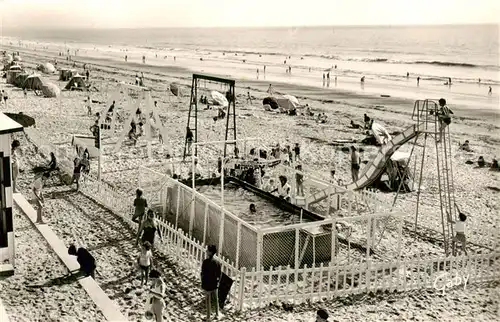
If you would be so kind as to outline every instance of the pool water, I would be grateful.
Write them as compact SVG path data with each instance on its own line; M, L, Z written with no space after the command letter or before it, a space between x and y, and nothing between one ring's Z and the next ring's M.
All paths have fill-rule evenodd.
M282 210L275 206L267 200L255 194L240 187L235 184L230 183L225 185L224 196L224 207L230 212L257 228L264 228L288 225L300 222L300 215L296 215ZM213 201L220 205L221 203L221 185L215 186L207 186L199 187L198 191ZM255 204L257 213L250 213L249 208L251 203ZM311 222L307 219L302 219L302 222Z

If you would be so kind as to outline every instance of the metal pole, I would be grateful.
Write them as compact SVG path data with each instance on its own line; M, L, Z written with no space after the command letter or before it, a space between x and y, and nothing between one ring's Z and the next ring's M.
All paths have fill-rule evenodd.
M419 203L421 191L421 187L423 174L423 169L425 158L425 154L427 137L428 133L424 133L424 144L423 148L421 164L420 171L420 175L419 180L417 197L416 206L415 225L414 230L416 233L418 221Z
M192 185L193 193L193 197L194 199L195 184L195 156L192 155L191 158L192 156ZM197 146L195 142L195 147Z
M221 175L221 207L224 208L224 172L225 160L226 159L222 158Z
M99 126L98 133L99 147L98 164L98 180L100 183L101 179L101 173L102 155L102 149L101 140L101 136L100 121L98 125Z

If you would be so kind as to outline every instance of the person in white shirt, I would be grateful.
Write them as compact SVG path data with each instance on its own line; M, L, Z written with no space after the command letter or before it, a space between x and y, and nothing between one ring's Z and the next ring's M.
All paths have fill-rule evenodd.
M42 191L43 186L47 178L51 175L47 172L41 176L37 178L34 182L32 190L34 194L34 199L38 209L37 210L37 218L36 223L40 224L44 224L42 217L43 211L43 207L44 199Z
M388 143L392 138L390 134L388 132L383 126L379 124L374 122L372 118L371 123L371 130L377 141L380 145L384 145Z
M161 276L160 272L156 270L152 270L149 277L153 279L153 284L150 290L150 296L146 305L146 311L145 315L150 319L154 317L156 322L163 322L163 309L166 307L164 299L166 290L166 285Z
M462 250L466 256L467 255L466 244L466 237L465 233L466 229L466 225L465 220L466 222L467 217L466 215L460 212L459 213L459 221L451 221L451 222L454 226L455 236L453 237L452 244L452 252L453 256L456 256L456 243L460 241L462 248Z
M266 191L267 192L272 193L272 191L276 191L276 187L274 178L271 178L267 175L264 176L264 181L262 190Z
M288 181L287 177L283 176L279 176L279 179L280 183L277 188L272 191L273 192L277 191L279 197L286 200L286 201L290 201L290 197L291 187L287 182Z
M146 285L148 284L149 274L152 262L152 257L151 244L147 241L141 246L141 251L138 258L138 262L141 272L141 286L145 285L144 284L144 280Z

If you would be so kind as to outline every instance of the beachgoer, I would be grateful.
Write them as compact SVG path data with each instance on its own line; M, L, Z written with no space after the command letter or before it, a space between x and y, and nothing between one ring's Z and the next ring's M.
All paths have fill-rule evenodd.
M356 147L355 146L351 146L351 170L352 178L353 182L356 182L358 179L359 174L360 166L361 161L359 153Z
M89 160L90 156L87 148L85 150L82 157L80 161L81 167L81 172L88 174L90 171L90 162Z
M444 98L440 98L442 99L439 99L439 108L437 112L438 120L439 118L440 128L440 137L437 141L438 143L442 139L443 133L445 129L451 122L451 114L454 114L451 109L448 108L446 104L446 100Z
M466 222L467 216L463 213L459 212L459 221L450 221L454 226L455 235L452 240L452 252L453 256L456 256L456 243L460 241L462 248L462 250L466 256L467 255L466 244L466 234L465 236L466 225L465 220Z
M295 143L294 150L295 157L295 161L297 161L301 160L300 153L300 147L299 143Z
M460 149L465 151L468 152L472 152L474 151L470 148L469 141L470 140L466 140L463 144L460 145Z
M362 126L361 125L356 123L352 120L350 122L351 127L355 129L360 129Z
M251 203L249 206L249 211L252 213L256 213L256 208L255 204Z
M448 85L452 86L450 85L452 85L452 81L451 76L448 80Z
M132 221L138 223L142 222L142 219L148 206L147 201L143 196L143 192L141 189L137 189L136 192L136 198L134 199L134 203L133 203L135 208L133 218L132 216Z
M329 315L326 310L323 309L319 309L316 314L316 322L328 322Z
M363 83L365 82L365 76L362 76L360 80L362 84Z
M296 194L299 196L304 196L304 191L303 187L304 177L302 173L302 167L301 165L297 165L295 169L299 171L297 172L296 173Z
M152 253L151 249L152 245L148 242L144 242L142 245L140 253L137 259L138 264L140 268L141 274L141 286L143 286L145 281L146 286L148 284L149 274L152 263Z
M90 98L90 96L88 96L87 99L87 112L88 116L91 116L92 114L92 110L91 106L92 102Z
M407 72L406 77L409 78L409 72Z
M197 178L201 177L202 170L200 165L199 165L197 157L195 157L194 164L195 165L194 170L195 174L195 178ZM192 177L192 169L190 169L189 174L190 177Z
M492 94L492 88L493 87L489 86L488 95L491 96Z
M14 193L16 193L17 192L16 187L17 178L19 174L20 170L20 162L18 153L20 145L20 142L17 140L13 140L11 144L11 151L12 171L12 188Z
M273 95L274 90L273 92L272 84L269 84L269 86L267 92L268 94Z
M278 196L282 199L285 199L286 201L290 201L290 196L291 188L289 184L287 182L288 180L286 176L281 175L279 178L280 184L278 184L278 187L274 190L278 192Z
M49 171L53 171L57 169L57 160L54 153L52 152L50 152L50 161L47 167Z
M193 142L194 137L193 133L189 127L187 127L186 130L187 130L186 137L187 149L188 153L191 153L191 146Z
M262 186L262 174L261 169L262 168L258 167L254 169L253 174L254 176L255 186L260 189Z
M44 195L43 197L42 189L46 180L50 177L49 173L43 173L43 174L36 179L35 179L32 190L34 194L34 198L37 208L37 218L36 223L40 224L44 224L42 217L43 211Z
M90 77L90 73L88 69L86 71L86 80L89 81Z
M154 216L153 210L149 209L146 218L142 223L139 228L136 240L137 246L140 238L142 243L149 242L153 248L154 247L154 243L156 232L158 232L158 235L161 239L161 232L157 229L157 225Z
M129 61L128 60L128 56L126 54L125 56L125 62Z
M79 158L75 158L73 162L74 164L73 178L72 182L75 182L76 180L76 189L78 192L79 188L79 182L81 174L81 170L83 166L81 163Z
M247 103L253 104L252 103L252 101L251 96L249 90L247 93Z
M478 166L481 168L485 166L486 164L486 163L483 156L479 156L478 161Z
M336 170L332 169L330 172L330 183L336 184L335 183L335 176Z
M418 86L420 81L420 77L418 75L417 80L417 86Z
M263 68L263 72L266 73L266 65L264 65Z
M68 249L68 254L77 257L77 261L80 265L80 271L87 276L92 276L90 277L95 278L95 272L96 268L95 259L86 248L81 247L77 249L75 245L71 244Z
M160 272L157 270L152 270L149 276L153 281L153 284L150 290L150 297L148 301L150 309L149 316L154 317L156 322L163 322L163 311L166 305L164 300L166 289L166 285L162 277ZM148 314L145 315L148 316Z
M207 258L203 261L201 271L201 281L202 287L205 292L206 308L207 316L206 321L210 321L211 317L212 307L212 303L215 302L216 306L216 316L218 319L219 313L218 288L221 276L221 267L219 263L214 259L217 249L215 245L209 245L207 248Z
M391 136L385 128L381 125L377 123L372 119L370 128L371 128L373 134L379 145L384 145L388 143L392 138Z
M24 98L27 98L27 90L25 87L23 90Z

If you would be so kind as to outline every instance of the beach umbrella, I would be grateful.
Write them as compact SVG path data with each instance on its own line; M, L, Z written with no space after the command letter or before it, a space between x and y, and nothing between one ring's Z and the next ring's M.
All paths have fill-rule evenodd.
M283 95L284 98L289 100L296 106L294 107L298 107L300 105L298 99L294 96L286 94L287 95Z
M179 96L180 92L178 85L174 83L171 83L170 86L170 90L173 95L178 96Z
M9 71L22 71L22 67L16 64L14 65L12 65L9 69Z
M27 115L25 115L21 112L19 113L3 113L7 116L18 123L24 127L28 127L36 125L35 124L35 119Z
M295 104L293 102L286 98L278 98L276 100L280 108L286 110L291 110L296 108Z
M78 74L75 74L67 84L65 87L66 90L74 90L74 89L78 90L82 90L86 89L86 85L85 82L84 77Z
M55 97L59 97L61 92L59 88L56 84L51 83L47 83L42 86L42 92L45 97L53 98Z
M47 62L48 63L44 63L37 66L37 70L41 71L42 72L47 74L51 74L55 73L56 69L55 68L52 64Z
M215 91L211 91L211 96L215 103L215 105L219 105L225 107L226 107L230 104L229 103L225 96L219 92Z
M263 105L268 105L272 108L270 109L278 109L279 107L279 105L276 99L272 97L265 97L263 101Z

